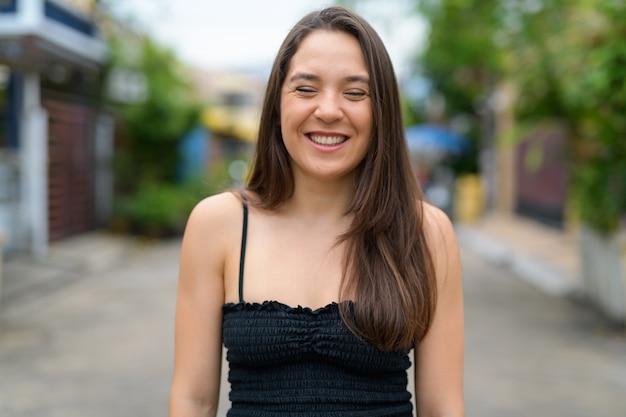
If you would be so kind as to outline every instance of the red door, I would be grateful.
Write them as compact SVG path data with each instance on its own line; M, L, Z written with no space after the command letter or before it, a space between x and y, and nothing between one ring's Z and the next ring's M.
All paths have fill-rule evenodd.
M558 228L563 226L565 206L567 201L568 181L565 153L565 135L557 129L550 129L537 132L523 140L517 147L516 154L516 206L517 212Z
M49 240L52 241L91 230L95 228L94 155L94 127L95 115L93 110L86 105L62 102L57 100L43 99L43 105L48 113L48 204Z

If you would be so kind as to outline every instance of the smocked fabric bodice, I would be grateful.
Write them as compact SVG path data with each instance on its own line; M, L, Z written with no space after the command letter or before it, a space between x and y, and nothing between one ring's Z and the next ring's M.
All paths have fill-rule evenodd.
M244 203L239 279L239 302L223 305L223 342L227 350L229 373L231 409L227 412L227 417L412 417L412 406L407 388L407 369L411 366L407 351L382 352L355 336L342 322L338 304L334 303L318 309L288 306L279 302L247 303L243 299L244 269L248 215L248 208Z
M342 324L337 303L315 310L301 307L293 308L278 302L266 302L261 304L241 303L224 305L223 338L229 364L230 398L232 405L228 417L276 417L283 416L312 417L412 417L412 407L407 389L407 370L410 364L407 351L381 352L358 338Z

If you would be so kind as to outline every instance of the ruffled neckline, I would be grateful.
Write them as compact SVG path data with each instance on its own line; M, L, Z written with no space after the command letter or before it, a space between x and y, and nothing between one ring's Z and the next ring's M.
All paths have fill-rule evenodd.
M338 302L332 302L324 306L315 308L298 305L299 306L291 306L282 302L274 300L268 300L263 302L248 302L242 301L235 303L225 303L223 307L231 311L242 311L246 310L267 311L282 311L292 313L303 313L316 315L338 311L340 303ZM344 301L343 303L354 303L351 301Z

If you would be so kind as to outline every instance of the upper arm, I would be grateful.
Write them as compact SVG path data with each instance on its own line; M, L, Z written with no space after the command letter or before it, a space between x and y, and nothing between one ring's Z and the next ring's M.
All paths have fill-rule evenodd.
M464 340L462 275L459 251L453 227L447 216L438 209L424 204L424 224L427 240L433 261L437 284L437 302L434 316L430 329L422 341L415 345L415 380L417 407L420 416L462 416L464 412L463 405L463 362Z
M221 367L222 307L224 303L224 270L229 248L232 247L233 230L236 226L233 217L234 198L226 194L222 194L204 200L196 206L189 217L181 248L175 326L175 344L174 375L170 403L170 415L197 415L192 413L186 414L193 408L203 409L205 413L214 413L218 402Z

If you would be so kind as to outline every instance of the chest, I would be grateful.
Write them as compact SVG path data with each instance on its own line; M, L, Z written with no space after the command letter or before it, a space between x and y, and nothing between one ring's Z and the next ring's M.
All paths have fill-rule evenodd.
M336 229L320 227L283 224L259 221L252 218L248 225L246 247L242 263L243 281L243 300L250 302L262 302L268 300L277 300L289 305L299 305L317 308L338 301L344 267L345 245L337 242L338 233Z

